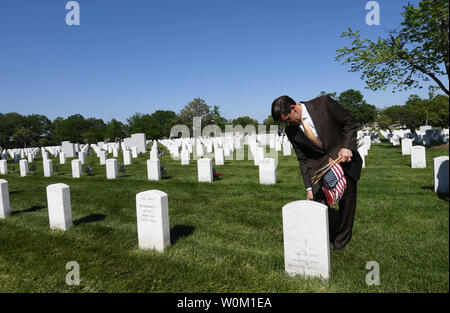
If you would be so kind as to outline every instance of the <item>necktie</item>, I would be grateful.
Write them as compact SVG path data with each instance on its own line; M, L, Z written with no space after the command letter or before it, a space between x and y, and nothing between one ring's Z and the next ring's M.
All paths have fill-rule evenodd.
M302 119L301 118L301 122L303 126L305 135L313 142L318 146L321 148L323 148L322 144L321 143L318 139L314 134L310 126Z

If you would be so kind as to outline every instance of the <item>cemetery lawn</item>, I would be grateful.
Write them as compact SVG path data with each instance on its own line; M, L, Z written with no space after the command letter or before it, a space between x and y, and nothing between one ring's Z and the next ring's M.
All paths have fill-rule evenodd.
M71 178L70 159L50 178L43 177L42 160L35 161L37 171L24 178L19 177L19 164L8 161L9 174L0 176L8 181L12 214L6 219L0 221L0 292L282 292L449 292L449 195L439 195L433 192L433 157L450 154L448 149L426 148L427 169L414 169L410 168L410 156L401 156L401 148L385 142L371 146L358 186L358 201L352 240L342 251L330 251L331 261L330 279L326 281L288 276L284 270L282 219L282 206L292 201L305 199L305 191L295 156L283 157L280 151L276 185L264 186L259 184L258 167L253 165L253 161L226 161L227 165L215 167L222 173L222 180L212 183L198 183L196 161L187 166L181 166L179 161L171 160L166 149L161 161L167 170L166 178L159 182L147 182L146 161L150 154L141 155L115 180L107 180L105 165L100 165L97 156L86 157L93 170L93 176L87 176L83 169L83 178L77 179ZM156 188L168 194L171 235L171 246L163 253L138 250L136 211L136 193ZM46 196L46 185L62 182L70 186L72 210L74 226L65 232L50 230ZM72 268L66 270L66 263L76 261L80 267L80 286L66 285L66 276ZM380 273L380 285L366 285L366 276L372 268L366 269L368 261L378 261ZM53 167L59 164L59 159L53 159Z

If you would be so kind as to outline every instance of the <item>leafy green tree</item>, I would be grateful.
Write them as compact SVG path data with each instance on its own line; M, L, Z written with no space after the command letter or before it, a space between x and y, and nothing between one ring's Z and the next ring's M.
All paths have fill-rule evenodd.
M90 135L86 137L87 136L82 136L85 142L87 139L89 143L95 143L104 140L105 136L106 125L102 119L93 118L89 118L85 120L84 126L84 130L82 134L86 133L90 133Z
M211 125L213 118L210 107L203 99L199 98L195 98L187 104L180 112L179 117L179 122L183 125L187 125L192 132L193 122L194 117L201 117L201 130L207 125Z
M374 122L377 116L377 110L375 106L366 103L360 91L351 89L345 91L340 94L337 100L345 109L349 111L357 123L361 126L368 123Z
M444 82L440 80L439 75L447 75L447 87L449 80L449 0L421 0L418 8L411 5L404 7L403 18L400 29L391 31L387 38L378 38L375 42L368 39L362 39L359 31L354 31L350 28L340 36L351 40L351 46L338 49L336 59L344 64L350 64L350 72L362 72L361 79L365 80L368 89L374 90L383 89L392 84L394 90L406 90L410 88L421 88L421 82L432 80L449 96L449 91Z
M240 126L244 127L248 125L254 125L256 130L258 129L258 126L259 122L255 119L253 119L247 116L242 116L244 117L239 117L235 119L232 120L232 124L233 126L238 125L242 125Z
M67 119L60 117L56 118L53 122L54 134L54 138L59 142L66 141L70 141L75 143L79 143L83 142L82 134L85 130L85 120L83 116L79 114L69 116Z
M268 115L268 116L263 122L263 124L267 126L268 127L270 127L270 125L278 125L278 126L282 125L282 122L278 121L274 121L273 117L271 116L273 115Z
M212 120L211 118L211 123L218 126L222 131L225 131L225 126L227 123L227 119L221 116L218 106L214 106L212 111L211 114Z
M39 135L30 129L24 127L20 127L13 135L13 139L16 145L16 147L22 147L27 148L28 146L29 148L32 143L37 142Z
M19 129L25 125L25 117L15 112L13 113L0 114L0 146L3 148L13 148L14 146L13 136Z
M105 135L104 133L105 140L110 139L107 141L115 141L116 138L120 138L122 139L126 137L127 135L127 130L125 126L122 122L115 120L117 119L113 119L107 123L105 127Z
M129 132L130 134L137 133L145 133L147 137L151 138L152 137L157 136L157 127L155 126L155 122L152 116L148 114L136 113L134 115L127 119L129 127Z

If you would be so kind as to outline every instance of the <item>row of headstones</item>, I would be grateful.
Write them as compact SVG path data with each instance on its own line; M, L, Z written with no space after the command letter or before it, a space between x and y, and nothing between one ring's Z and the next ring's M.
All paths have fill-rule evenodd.
M447 156L441 156L433 159L434 185L434 191L440 193L449 193L449 165L448 167L449 157ZM412 139L405 138L401 140L401 145L402 155L410 155L411 159L411 168L426 168L426 150L424 146L413 146L412 143L413 143Z
M283 233L285 264L285 271L290 275L296 275L317 276L325 279L329 277L330 266L327 206L311 201L302 200L289 203L282 208L283 220ZM138 245L140 249L153 249L162 252L170 246L170 235L168 201L168 194L158 190L149 190L136 194L136 201L137 227L138 233ZM58 183L46 187L50 229L66 231L73 226L72 217L72 210L69 185ZM7 181L0 179L0 218L4 219L8 217L11 209Z
M391 142L395 146L400 145L401 139L408 138L419 144L428 145L433 141L444 144L449 142L449 129L434 129L430 126L421 126L420 129L413 133L409 130L395 130L391 133L384 130L380 130L381 134Z
M360 140L366 138L364 137L369 137L370 139L370 143L376 144L381 142L379 138L379 134L380 133L371 131L365 130L361 130L357 131L357 139Z
M276 184L276 175L277 163L276 159L266 158L259 162L259 178L261 184ZM198 175L198 182L214 182L214 177L212 159L206 158L202 158L197 161ZM159 159L149 159L147 162L147 170L148 180L156 181L160 181L162 177L160 161ZM118 176L118 167L116 159L108 159L106 162L106 175L107 179L116 179ZM80 160L76 159L71 162L73 178L80 178L82 175L82 165ZM44 161L44 176L49 177L53 176L53 171L52 160L49 159ZM28 173L28 164L27 160L20 160L20 176L25 177ZM0 160L0 174L7 175L8 171L6 160Z

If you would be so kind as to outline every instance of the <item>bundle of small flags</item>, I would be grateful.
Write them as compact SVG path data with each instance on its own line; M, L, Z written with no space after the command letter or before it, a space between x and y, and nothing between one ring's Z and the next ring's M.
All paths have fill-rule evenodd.
M328 205L333 205L337 203L342 197L347 186L346 178L345 178L343 169L339 162L335 162L331 167L325 174L321 182L323 191L326 197Z
M222 174L221 173L216 171L215 167L213 167L213 181L219 180L220 176L222 176Z

